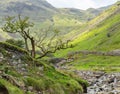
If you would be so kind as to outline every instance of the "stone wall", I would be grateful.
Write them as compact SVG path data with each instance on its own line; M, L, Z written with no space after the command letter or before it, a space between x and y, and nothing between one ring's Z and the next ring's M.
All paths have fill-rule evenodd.
M73 52L69 52L67 55L68 58L74 58L74 56L78 54L89 55L89 54L94 55L107 56L120 56L120 49L115 49L117 50L113 50L108 52L96 51L92 51L84 50Z

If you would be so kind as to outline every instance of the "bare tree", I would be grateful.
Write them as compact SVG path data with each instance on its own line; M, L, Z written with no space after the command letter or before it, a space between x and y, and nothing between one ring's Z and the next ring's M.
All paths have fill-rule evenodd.
M51 26L46 30L41 30L39 34L38 35L38 31L34 37L33 37L30 32L30 27L33 27L34 24L30 22L29 23L29 18L27 17L21 18L20 14L18 17L19 18L11 17L9 16L5 18L6 23L5 24L2 29L3 31L11 33L19 33L21 35L25 42L25 46L27 51L29 52L28 42L29 40L31 44L30 45L31 49L32 47L31 54L31 55L34 59L35 57L36 47L39 48L42 53L42 55L38 58L41 58L45 56L49 53L54 53L58 50L62 49L66 49L70 47L73 47L69 45L70 40L64 41L62 39L58 38L59 30L55 29L56 30L51 29L53 30L49 29L53 26ZM50 32L48 31L53 31L53 37L51 34L51 38L48 33ZM35 37L38 36L37 38Z
M6 23L5 24L2 28L3 31L11 33L19 33L21 35L25 42L25 46L27 51L29 51L28 42L28 38L31 42L32 50L31 52L31 56L34 57L35 57L35 45L34 38L31 36L30 31L30 27L33 27L34 24L30 22L29 21L29 17L24 17L23 20L19 14L18 18L12 17L9 16L5 18Z
M28 45L28 41L27 43L28 40L28 37L27 38L26 33L28 35L29 31L28 33L29 30L27 30L31 27L33 27L33 23L29 22L29 18L27 17L26 17L22 19L21 20L21 16L19 14L18 18L12 17L9 16L5 17L5 23L3 27L2 28L3 31L11 33L19 33L23 38L25 42L25 46L27 51L29 51Z
M53 36L50 36L52 37L48 39L47 35L48 37L48 33L49 29L45 31L44 30L44 34L39 34L41 35L36 41L36 46L41 50L39 51L43 54L37 58L41 58L45 56L50 53L54 53L58 50L62 49L66 49L70 47L71 47L73 46L69 45L70 40L64 41L61 40L63 39L58 38L58 35L59 31L58 30L54 30L54 32Z

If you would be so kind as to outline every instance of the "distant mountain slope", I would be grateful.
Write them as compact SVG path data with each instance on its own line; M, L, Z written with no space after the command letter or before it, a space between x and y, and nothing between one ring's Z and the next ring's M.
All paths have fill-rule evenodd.
M88 21L99 15L99 14L109 8L111 6L105 6L107 7L97 8L99 9L90 8L86 10L82 10L73 8L62 8L60 9L61 13L62 14L66 14L75 16L75 18L84 22Z
M98 15L106 9L106 7L101 9L90 9L86 10L72 9L62 9L56 8L54 7L45 0L0 0L0 25L4 24L3 23L2 19L6 16L10 15L13 16L18 16L16 15L21 14L23 16L29 16L31 21L35 23L34 30L39 30L39 28L45 28L49 25L53 23L55 28L60 29L61 33L61 35L66 34L70 32L74 29L79 27L81 24L85 23L90 20L97 16ZM2 40L7 37L2 36L4 37L0 37ZM107 9L109 7L108 5Z
M63 14L66 15L70 15L75 19L81 20L84 21L89 20L93 18L104 10L106 8L98 9L90 9L83 11L85 10L74 9L70 8L72 9L58 9L54 7L45 0L1 0L0 3L0 17L4 17L6 15L16 15L21 14L25 16L28 16L28 14L30 18L34 21L39 21L37 22L43 21L47 19L51 19L55 14L59 14L59 15Z
M4 15L16 15L20 14L26 16L30 15L28 16L31 18L33 18L31 19L35 21L39 21L39 22L51 17L53 15L57 12L57 9L55 8L47 2L44 0L14 0L16 1L12 0L1 0L0 3L0 16L3 16L4 18Z
M55 54L56 57L72 58L73 60L73 61L69 63L65 63L63 66L68 68L70 70L92 70L97 71L116 72L120 72L120 51L120 2L119 2L113 6L97 17L89 22L88 23L88 24L78 30L77 31L76 36L72 43L76 46L75 47L64 50L61 50L56 53ZM74 33L71 34L71 35L72 36ZM81 32L82 31L84 32ZM70 35L69 36L70 38Z
M87 24L92 25L90 26L89 26L88 30L86 30L83 34L79 36L79 38L75 40L76 42L76 44L80 44L80 49L92 50L96 50L107 51L118 49L120 48L120 21L119 22L120 16L120 7L119 2L117 3L113 6L107 10L99 16L94 19Z
M86 50L103 51L110 51L118 49L120 49L120 21L119 22L120 16L120 4L119 2L117 3L110 8L94 19L87 23L89 24L85 25L82 29L77 30L76 36L72 43L77 46L72 49L63 50L63 54L61 54L61 57L64 53L64 55L68 53L67 52L71 51ZM72 35L74 33L73 31ZM82 33L80 32L83 31Z

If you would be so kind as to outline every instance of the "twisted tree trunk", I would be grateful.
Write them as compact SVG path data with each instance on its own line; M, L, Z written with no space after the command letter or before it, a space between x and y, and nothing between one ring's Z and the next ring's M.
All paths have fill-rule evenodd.
M35 57L35 42L33 37L31 38L30 39L32 48L31 55L34 59Z

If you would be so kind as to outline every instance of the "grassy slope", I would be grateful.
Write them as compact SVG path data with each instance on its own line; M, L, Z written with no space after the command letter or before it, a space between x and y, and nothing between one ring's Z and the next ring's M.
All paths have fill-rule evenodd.
M66 74L64 74L61 72L56 71L52 66L46 64L46 62L41 60L39 61L34 61L35 65L36 63L37 65L35 68L33 62L30 58L25 51L20 48L14 46L6 43L0 42L0 53L3 53L5 58L10 58L6 50L11 49L11 51L16 51L16 53L22 53L24 54L24 58L22 58L22 61L29 65L26 69L28 70L28 72L26 76L24 78L23 74L18 73L14 68L15 68L15 66L11 66L6 62L10 62L8 61L0 61L1 66L0 67L0 71L5 71L7 67L7 72L4 72L8 75L10 75L14 77L19 81L22 83L24 82L27 87L29 86L33 86L34 90L40 91L44 93L45 94L78 94L78 92L82 92L83 90L82 85L87 85L86 81L83 80L78 78L79 77L72 77ZM0 78L0 86L4 86L8 89L9 93L10 94L16 94L17 91L17 94L24 94L22 89L17 88L14 84L12 84L8 81L4 79ZM35 94L33 93L27 93L30 94Z
M94 18L96 15L97 12L97 16L99 14L97 10L97 8L95 14L94 12L92 13L87 10L86 11L75 9L57 9L48 4L47 2L43 0L44 1L31 1L27 0L32 3L36 5L33 7L34 6L28 6L24 3L20 4L19 7L25 6L23 7L25 7L22 11L23 13L22 15L27 16L29 15L31 21L35 23L35 25L33 29L31 30L32 32L35 31L40 32L41 27L42 28L44 29L45 28L49 28L47 27L51 26L49 25L54 23L54 27L60 30L61 31L60 35L63 35L68 33L72 31L74 31L75 28L79 28L79 24L80 25L88 20L90 16L90 19ZM2 12L4 11L4 7L7 11L6 6L10 6L8 3L14 0L5 1L8 2L4 4L4 0L0 2L3 3L3 7L0 9L2 10L0 16L0 23L3 23L2 20L3 19L5 15L13 15L15 16L19 14L19 12L18 14L15 12L14 11L10 12L9 13L9 9L7 13ZM18 10L22 8L17 8L15 7L17 3L16 3L11 6L11 8L12 9L17 11L17 12L21 11L21 10ZM35 11L34 8L35 6L36 7L38 6L41 8L37 9L35 8ZM3 37L6 38L6 35L5 37L3 33ZM50 21L53 20L54 20L54 22ZM31 10L33 9L33 11L29 11ZM100 12L104 10L104 9L100 11ZM0 32L0 36L2 35ZM17 36L15 35L15 37L19 37ZM31 8L30 10L28 9ZM15 0L17 1L19 0ZM40 6L39 5L40 2ZM14 37L13 35L12 37Z
M68 52L73 51L85 50L102 51L108 51L115 50L120 48L120 20L119 22L120 16L120 8L116 5L115 5L105 12L93 20L88 23L89 25L88 30L87 30L81 34L78 35L78 39L77 37L72 43L77 46L73 47L75 48L71 48L66 50L61 50L61 51L56 53L55 56L61 57L66 55ZM113 57L95 56L89 55L84 58L83 59L81 55L79 55L78 61L76 64L74 61L75 65L74 67L78 69L90 69L90 66L88 65L95 65L99 64L100 65L107 66L116 64L120 65L119 60L120 62L119 57ZM94 26L90 27L90 25L91 24Z
M31 28L31 35L33 35L35 31L36 32L39 34L40 33L42 29L46 29L47 30L51 25L51 30L48 35L51 36L55 28L56 29L60 31L60 34L58 35L63 35L68 33L72 31L74 28L78 28L80 24L81 26L82 22L75 19L73 16L69 15L61 14L62 15L57 14L55 15L54 15L52 19L48 19L41 23L36 21L31 21L35 23L33 24L35 24L33 28ZM10 35L4 32L2 32L1 28L0 30L0 39L1 37L0 41L1 40L5 39L4 40L7 38L9 39L10 38L20 38L15 34L14 36L10 36Z
M12 85L12 84L5 80L0 78L0 87L5 86L8 90L9 94L17 94L15 93L19 94L23 94L23 91L18 88L17 87Z

